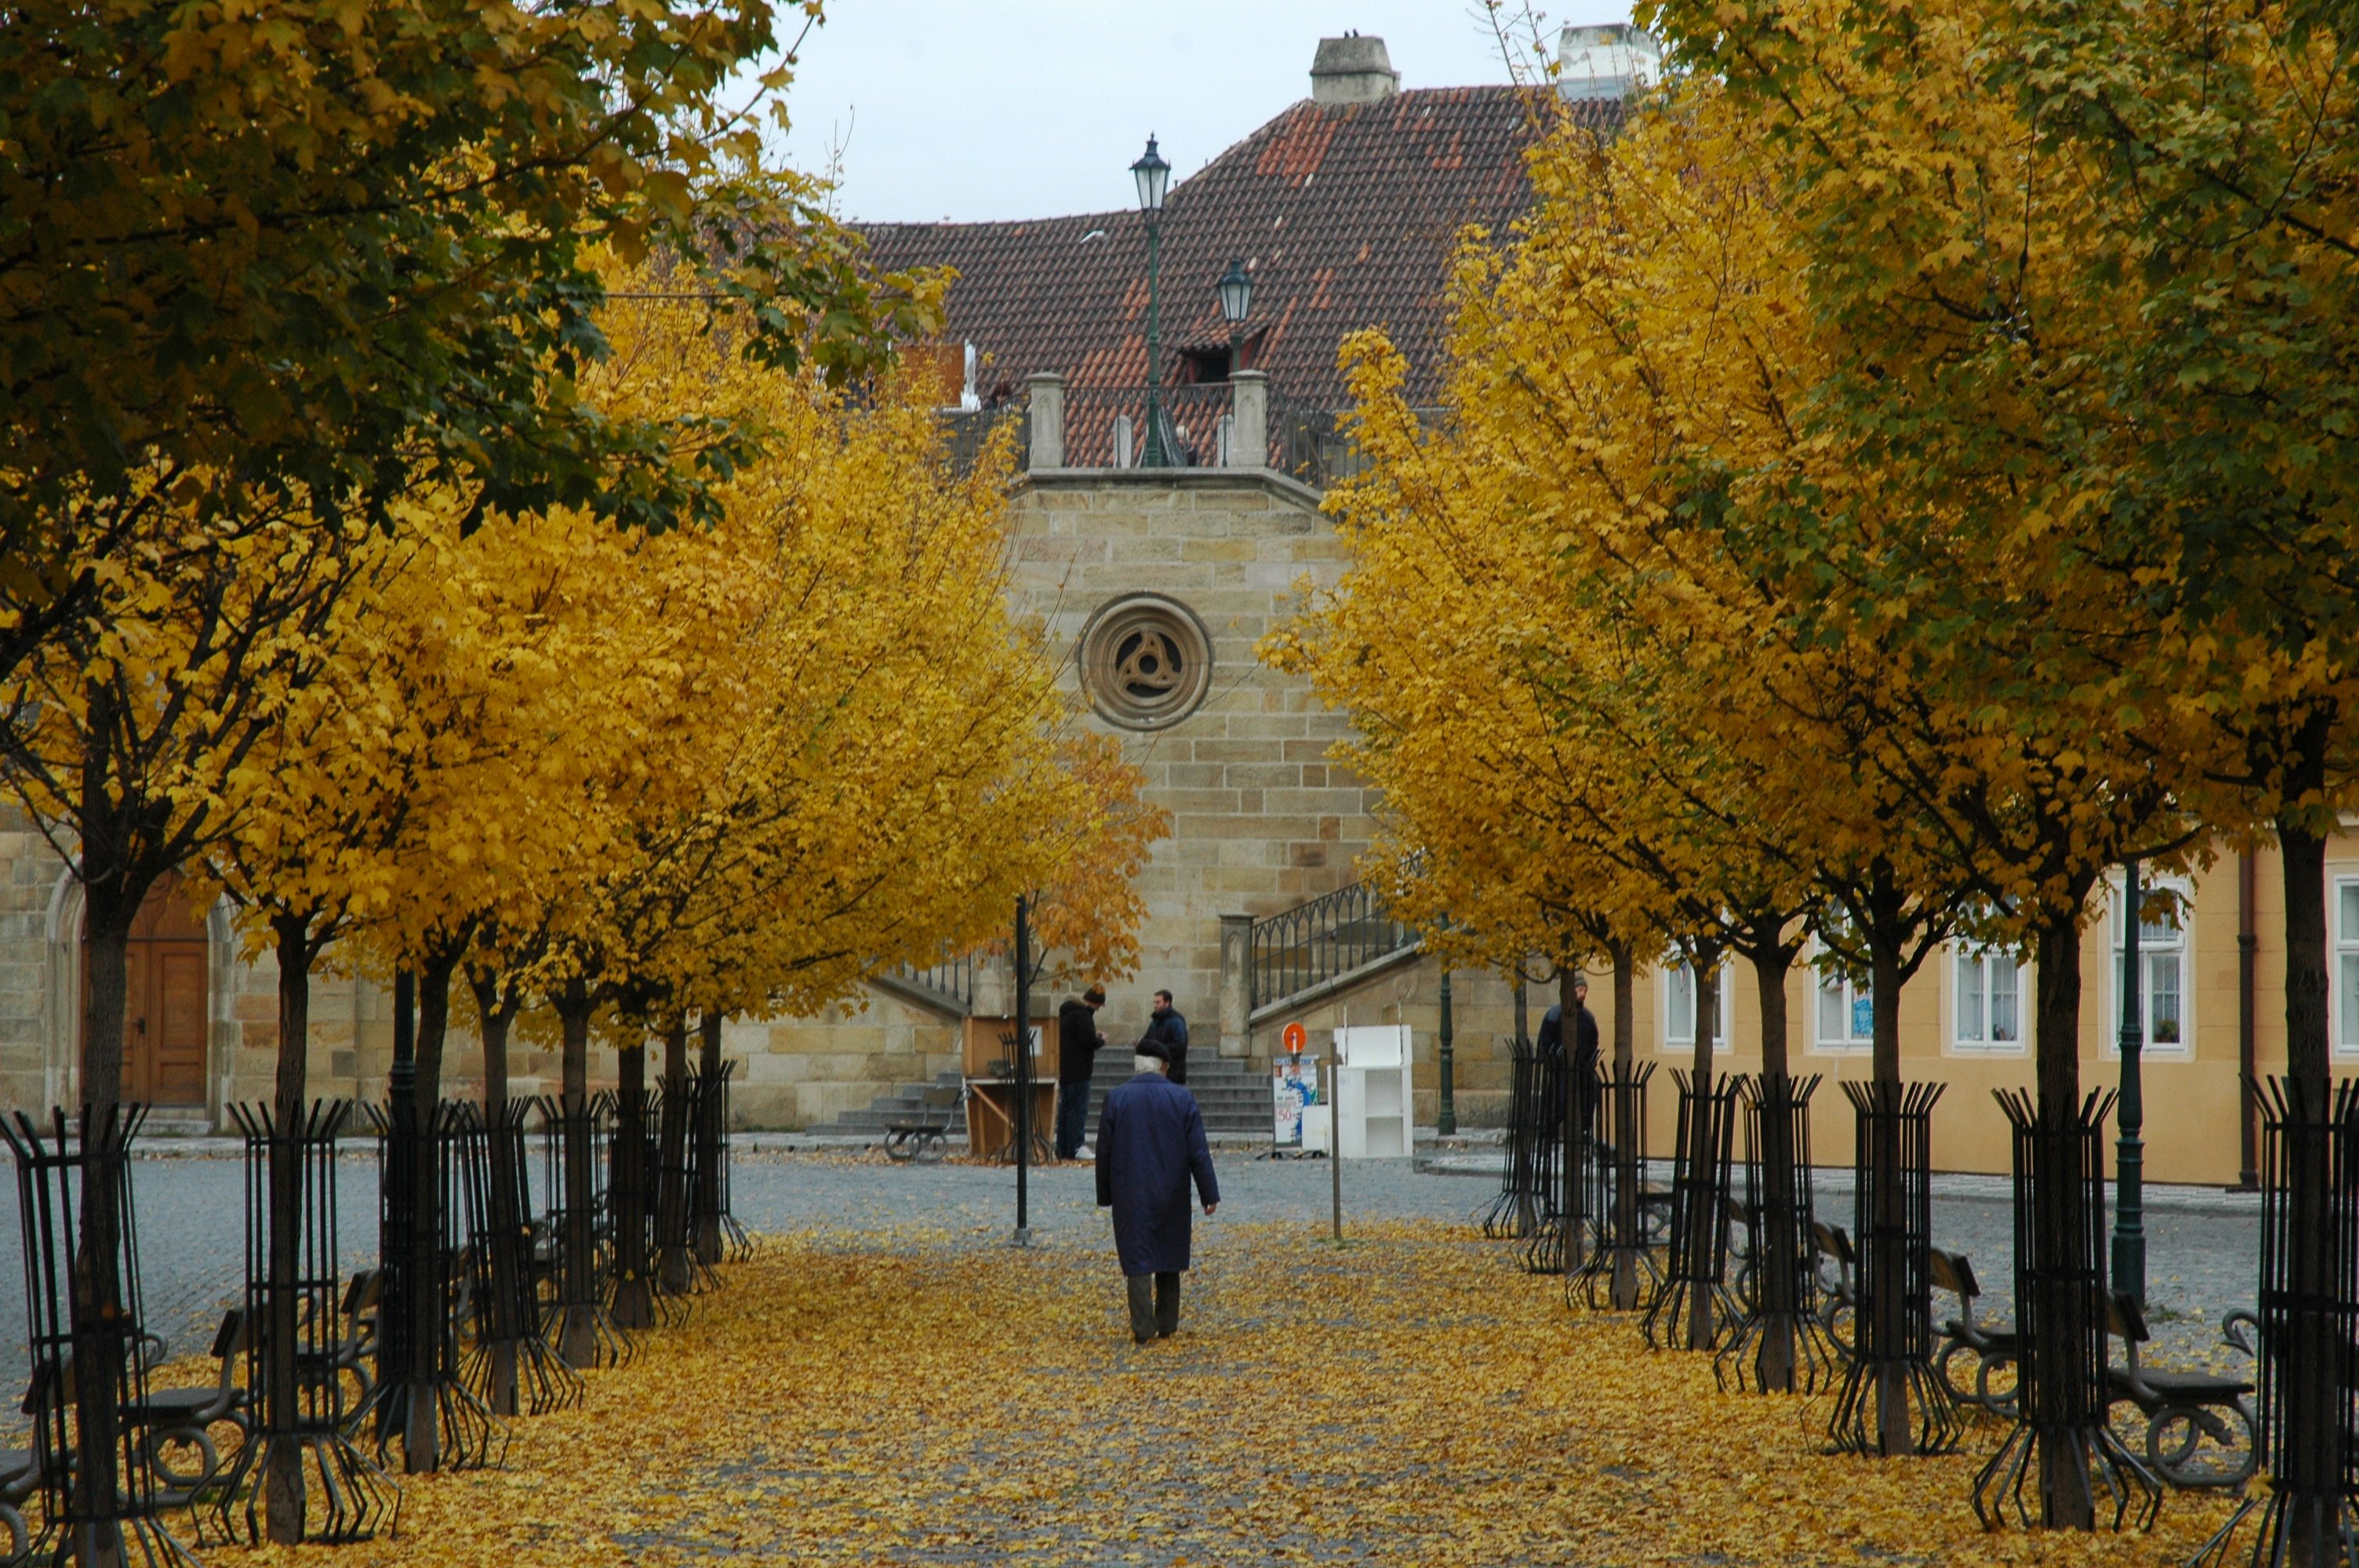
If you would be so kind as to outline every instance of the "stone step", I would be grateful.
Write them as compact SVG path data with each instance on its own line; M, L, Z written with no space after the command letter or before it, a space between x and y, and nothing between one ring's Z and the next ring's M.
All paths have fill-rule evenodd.
M1209 1131L1229 1134L1260 1132L1267 1128L1271 1114L1266 1069L1238 1059L1212 1055L1190 1061L1189 1087L1197 1099ZM890 1120L906 1119L926 1109L922 1097L927 1087L958 1087L962 1080L959 1072L948 1071L938 1074L932 1085L904 1084L892 1094L874 1097L866 1108L841 1112L824 1130L834 1133L883 1136ZM1094 1128L1107 1091L1129 1076L1128 1073L1094 1075L1091 1087L1090 1123ZM952 1128L962 1131L962 1114L953 1115ZM1110 1049L1101 1062L1117 1054Z

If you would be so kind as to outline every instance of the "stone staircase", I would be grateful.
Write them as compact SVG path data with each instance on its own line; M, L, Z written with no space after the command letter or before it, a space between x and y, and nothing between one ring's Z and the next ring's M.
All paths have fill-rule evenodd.
M1203 1044L1191 1044L1188 1055L1188 1087L1197 1099L1208 1133L1218 1135L1260 1134L1266 1139L1273 1131L1272 1093L1267 1067L1258 1067L1245 1059L1219 1056L1215 1041L1209 1052ZM1093 1138L1106 1091L1129 1077L1127 1058L1112 1047L1099 1055L1099 1068L1093 1080L1089 1128ZM1121 1065L1111 1072L1105 1070L1118 1061Z
M1242 1059L1222 1057L1197 1045L1190 1051L1188 1087L1197 1098L1209 1133L1223 1135L1269 1134L1272 1120L1271 1094L1266 1072ZM922 1108L922 1094L929 1086L914 1083L898 1086L891 1095L876 1097L865 1108L847 1111L820 1130L835 1135L884 1137L888 1121L914 1115ZM1127 1058L1110 1048L1099 1057L1099 1072L1093 1076L1089 1125L1093 1138L1106 1091L1129 1076ZM935 1084L955 1089L961 1081L957 1072L937 1074ZM964 1140L962 1115L952 1123L953 1141Z

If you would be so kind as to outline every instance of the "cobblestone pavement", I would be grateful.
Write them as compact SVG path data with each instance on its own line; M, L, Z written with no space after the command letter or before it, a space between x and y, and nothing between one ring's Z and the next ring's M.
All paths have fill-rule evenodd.
M975 1247L1005 1246L1016 1221L1013 1170L957 1162L908 1167L850 1151L783 1152L754 1142L734 1168L734 1210L755 1232L926 1230ZM242 1163L223 1154L140 1158L135 1165L147 1322L177 1356L201 1352L242 1285L245 1250ZM2253 1301L2257 1242L2257 1204L2190 1189L2156 1189L2148 1212L2149 1292L2160 1359L2201 1356L2217 1344L2219 1317ZM1391 1219L1472 1220L1497 1192L1496 1166L1468 1159L1455 1174L1398 1160L1345 1163L1342 1173L1344 1224ZM1323 1227L1331 1221L1332 1168L1323 1161L1275 1161L1233 1148L1216 1154L1225 1200L1219 1216L1200 1224L1203 1248L1216 1259L1222 1226L1277 1220ZM1935 1243L1973 1258L1995 1314L2007 1311L2012 1227L2004 1182L1984 1178L1938 1178L1934 1209ZM1066 1165L1031 1173L1029 1217L1037 1246L1112 1251L1088 1166ZM374 1262L376 1248L376 1166L373 1156L353 1152L338 1164L342 1265L346 1271ZM14 1266L0 1273L0 1389L21 1388L26 1371L22 1271ZM1850 1223L1850 1172L1828 1169L1819 1178L1821 1214ZM0 1183L0 1246L14 1251L20 1235L14 1183Z

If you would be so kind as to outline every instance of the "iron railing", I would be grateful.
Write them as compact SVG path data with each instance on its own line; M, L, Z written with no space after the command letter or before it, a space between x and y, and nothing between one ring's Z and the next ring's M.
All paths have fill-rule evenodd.
M1320 491L1364 471L1369 464L1355 444L1350 429L1350 409L1298 403L1272 395L1268 416L1272 467ZM1419 406L1413 409L1424 432L1439 428L1448 414L1443 407Z
M1138 385L1073 388L1066 394L1063 459L1067 467L1097 469L1142 467L1147 450L1148 387ZM1161 388L1158 398L1167 459L1166 467L1228 467L1233 429L1233 384L1219 382L1176 384Z
M1364 470L1367 463L1352 438L1348 409L1295 402L1272 393L1266 401L1265 465L1319 489ZM1148 388L1134 385L1074 387L1067 391L1064 416L1064 464L1078 469L1133 468L1144 465L1147 447ZM1238 460L1234 454L1234 383L1209 382L1169 385L1158 397L1168 467L1227 467ZM1420 406L1415 411L1425 428L1438 428L1446 410ZM988 416L969 414L950 416L970 422L986 421Z
M1375 890L1364 882L1355 882L1255 924L1251 927L1250 1005L1255 1009L1295 996L1416 945L1417 938L1411 927L1383 912Z
M1016 461L1020 468L1030 440L1029 406L1015 403L1006 403L976 409L945 409L936 416L942 430L944 451L953 473L963 476L973 473L988 441L1005 421L1016 421L1015 438Z
M908 985L922 989L956 1002L962 1010L972 1012L975 997L978 958L975 953L968 953L923 968L905 963L893 969L894 976Z

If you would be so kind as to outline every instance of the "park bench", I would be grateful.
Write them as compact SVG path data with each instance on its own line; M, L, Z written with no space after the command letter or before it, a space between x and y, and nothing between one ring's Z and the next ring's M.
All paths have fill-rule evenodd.
M895 1162L939 1162L947 1154L948 1134L962 1098L963 1087L936 1085L922 1088L918 1108L887 1119L885 1152Z
M1813 1268L1818 1276L1820 1300L1819 1317L1831 1343L1847 1362L1855 1356L1856 1279L1857 1259L1854 1246L1843 1227L1813 1219L1811 1227L1814 1256Z
M1736 1298L1748 1312L1758 1310L1757 1276L1760 1213L1758 1206L1732 1193L1722 1194L1723 1225L1729 1240L1728 1260L1733 1271L1732 1289Z
M1648 1246L1661 1245L1669 1239L1674 1198L1671 1189L1647 1180L1643 1162L1638 1172L1636 1204L1640 1238ZM1594 1158L1604 1175L1600 1195L1601 1214L1612 1215L1617 1195L1616 1184L1621 1168L1614 1145L1601 1139L1595 1144Z
M2210 1372L2154 1369L2142 1365L2139 1349L2151 1336L2137 1302L2125 1292L2115 1291L2108 1300L2108 1333L2122 1342L2125 1360L2107 1368L2112 1404L2132 1404L2146 1419L2144 1451L2148 1466L2166 1483L2182 1488L2240 1487L2255 1474L2258 1461L2256 1421L2246 1398L2255 1390L2252 1381ZM2234 1316L2223 1327L2223 1337L2232 1345L2250 1349L2234 1331Z
M38 1452L30 1446L0 1454L0 1529L5 1529L7 1537L6 1554L0 1562L12 1565L25 1562L33 1545L21 1507L41 1485Z
M225 1313L210 1348L219 1367L215 1383L187 1388L149 1390L129 1417L141 1430L141 1442L156 1483L158 1507L193 1507L228 1468L211 1432L217 1425L231 1426L240 1447L251 1437L252 1392L237 1380L237 1372L245 1358L249 1339L249 1318L244 1308L234 1308ZM195 1450L196 1468L186 1468L177 1456L184 1449Z
M1958 1406L1977 1408L2004 1420L2012 1420L2017 1411L2016 1368L2020 1338L2011 1324L1978 1322L1974 1304L1982 1291L1969 1258L1935 1248L1929 1250L1930 1283L1933 1289L1948 1292L1958 1299L1960 1314L1940 1325L1943 1345L1936 1362L1943 1385Z

